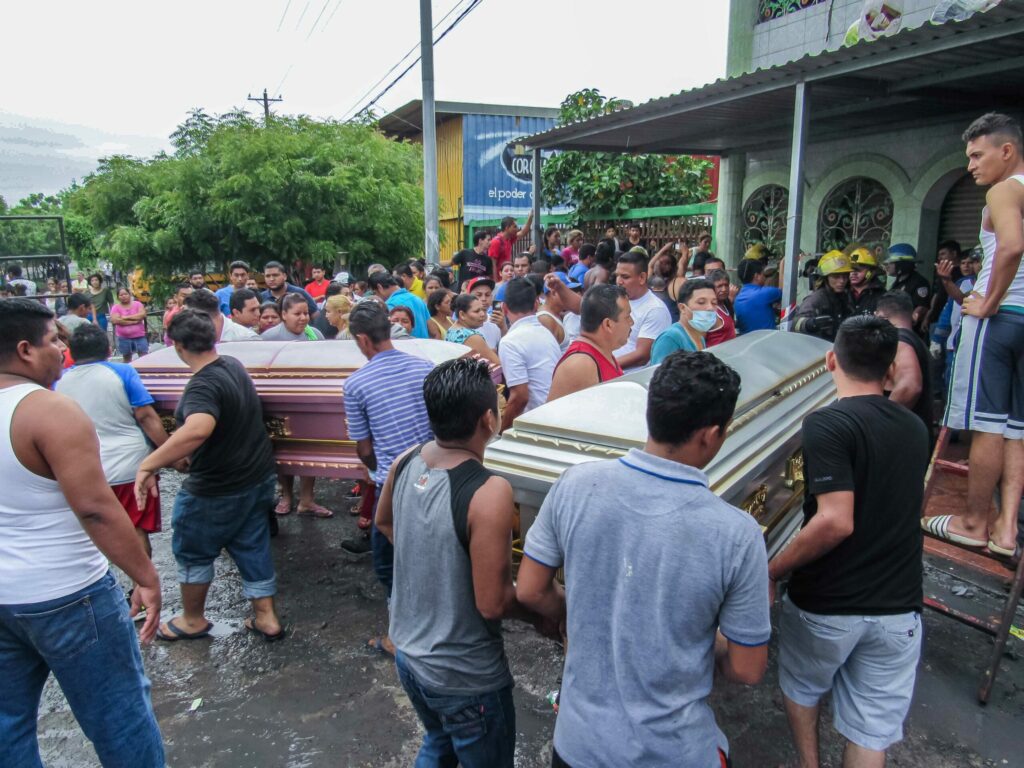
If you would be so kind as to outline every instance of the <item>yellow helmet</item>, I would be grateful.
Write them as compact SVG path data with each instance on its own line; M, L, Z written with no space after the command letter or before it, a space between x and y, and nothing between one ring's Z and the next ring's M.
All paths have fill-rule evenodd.
M840 250L832 250L823 255L818 263L818 271L821 276L826 277L833 274L841 274L848 273L852 270L850 261Z
M755 243L748 248L743 257L744 259L753 260L765 260L770 256L767 247L762 243Z
M852 264L866 267L877 268L877 260L872 251L864 247L858 247L849 254L849 258Z

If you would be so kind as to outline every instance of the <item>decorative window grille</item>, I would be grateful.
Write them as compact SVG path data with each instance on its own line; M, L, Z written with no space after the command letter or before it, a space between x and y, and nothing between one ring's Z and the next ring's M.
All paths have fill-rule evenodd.
M891 239L893 216L893 200L886 188L878 181L865 177L856 177L844 181L831 192L822 205L818 229L818 247L821 252L843 248L853 241L870 246L881 245L888 246Z
M752 244L762 243L774 254L781 254L784 250L787 228L788 190L783 186L771 184L760 187L748 199L744 205L742 213L744 222L743 239L744 248L749 248Z
M759 0L757 23L763 23L803 9L825 1L826 0Z

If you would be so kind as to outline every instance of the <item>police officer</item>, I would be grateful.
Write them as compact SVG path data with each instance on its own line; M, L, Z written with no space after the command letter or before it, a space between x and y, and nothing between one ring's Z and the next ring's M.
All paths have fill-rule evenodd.
M895 277L890 289L903 291L909 295L914 305L913 316L913 327L920 333L922 329L922 324L930 305L932 291L930 282L916 271L916 266L919 261L916 250L912 245L905 243L897 243L890 247L885 265L889 274Z
M842 321L853 313L847 290L851 268L851 261L840 250L833 250L823 255L819 261L817 270L819 281L815 290L804 299L794 317L792 330L817 336L828 341L834 341L837 330Z
M874 253L866 247L856 246L850 250L848 255L851 263L851 272L849 278L849 293L852 315L873 315L877 307L878 300L886 291L886 287Z

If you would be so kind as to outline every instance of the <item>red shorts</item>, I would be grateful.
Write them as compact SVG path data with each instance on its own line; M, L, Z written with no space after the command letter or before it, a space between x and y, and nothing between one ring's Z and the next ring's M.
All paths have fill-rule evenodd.
M159 533L162 529L160 497L158 484L149 494L144 509L139 510L134 493L134 482L111 486L116 497L128 514L134 526L148 533Z

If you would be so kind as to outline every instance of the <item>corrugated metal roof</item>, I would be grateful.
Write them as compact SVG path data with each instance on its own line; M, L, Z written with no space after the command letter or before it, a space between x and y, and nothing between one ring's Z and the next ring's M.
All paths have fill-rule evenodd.
M1024 0L1004 0L999 6L962 22L921 26L884 39L826 52L716 82L599 117L565 125L519 140L530 148L706 154L718 154L788 145L791 138L794 86L801 81L810 84L811 142L840 138L854 131L862 134L921 124L930 120L972 116L993 109L1017 113L1024 86Z
M557 118L561 111L557 108L437 101L435 105L435 115L439 122L454 116L471 114L522 117ZM404 138L415 136L422 133L422 100L413 100L400 107L379 120L380 130L389 135Z

